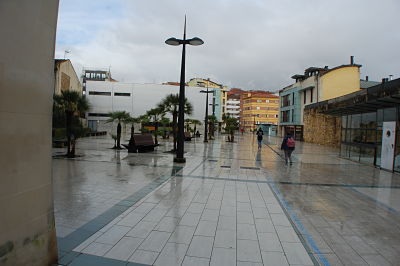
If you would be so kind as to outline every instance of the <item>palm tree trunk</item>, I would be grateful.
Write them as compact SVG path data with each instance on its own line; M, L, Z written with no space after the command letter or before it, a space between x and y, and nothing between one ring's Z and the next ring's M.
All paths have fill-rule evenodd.
M155 121L155 144L158 145L158 137L157 139L158 131L158 121ZM153 119L156 120L156 119L157 118Z
M117 128L117 149L121 149L120 145L121 131L121 125L119 121Z
M72 115L73 113L69 111L67 111L65 112L66 116L66 127L67 145L67 157L72 157L73 155L71 153L71 131Z

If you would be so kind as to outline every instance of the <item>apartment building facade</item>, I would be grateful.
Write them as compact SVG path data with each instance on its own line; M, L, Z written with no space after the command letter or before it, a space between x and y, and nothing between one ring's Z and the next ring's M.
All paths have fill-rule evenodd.
M215 115L217 119L220 123L221 125L223 115L226 115L226 111L227 95L228 88L226 86L222 85L210 80L210 79L197 78L193 78L186 84L190 87L193 87L208 88L213 91L212 97L210 97L210 115L213 114Z
M298 140L304 140L304 107L311 104L327 100L361 90L360 79L360 69L361 65L354 64L352 56L350 64L338 66L330 69L327 66L323 68L313 67L307 68L302 75L298 74L291 77L295 82L279 91L280 100L279 121L279 135L283 136L287 133L291 133Z
M259 126L268 126L277 125L278 121L279 103L279 97L269 92L263 91L246 91L241 95L240 102L240 129L249 132L256 130Z
M54 65L55 81L54 94L60 95L62 91L70 90L77 91L82 95L82 85L78 76L75 71L71 62L69 59L55 59Z
M239 119L240 117L240 99L243 92L244 94L244 91L240 89L236 88L231 88L227 93L226 112L226 114L232 117Z

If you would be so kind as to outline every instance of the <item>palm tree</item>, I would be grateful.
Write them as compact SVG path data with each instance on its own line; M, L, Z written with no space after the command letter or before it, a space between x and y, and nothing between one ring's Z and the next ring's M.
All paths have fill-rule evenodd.
M192 123L192 119L188 118L189 119L185 119L185 128L186 132L189 132L191 129L190 124Z
M133 137L134 133L134 125L135 123L139 123L140 121L140 119L138 118L132 117L130 116L124 120L124 123L127 124L131 124L131 138Z
M88 111L90 107L87 100L80 92L76 91L72 91L66 90L68 91L62 91L60 95L54 95L54 106L65 113L66 125L67 149L67 157L75 157L75 137L79 137L78 135L74 137L73 143L71 142L72 138L73 116L78 117Z
M192 122L191 122L194 126L194 133L198 132L197 131L197 125L202 125L201 121L200 121L196 119L192 119Z
M234 131L238 129L238 121L237 119L233 117L227 116L224 122L226 126L225 127L225 131L229 134L228 139L229 142L233 142L234 140Z
M176 148L177 136L177 122L179 107L179 94L169 94L164 98L158 106L162 109L164 113L168 113L172 115L172 125L174 146L173 151L176 151L177 147ZM193 107L191 103L185 98L184 112L189 115L193 112Z
M209 128L209 139L213 139L214 138L215 126L215 125L218 121L215 115L210 115L208 116Z
M160 122L163 127L163 139L166 139L167 138L167 134L166 134L167 132L166 127L170 125L171 121L170 120L168 117L162 117L160 121Z
M151 123L150 122L150 121L149 117L145 114L143 115L142 115L138 117L139 121L139 122L141 125L141 129L140 129L142 133L144 133L148 131L145 127L144 129L144 125L147 124Z
M193 119L191 119L187 118L189 119L185 119L186 126L184 127L186 127L186 131L188 131L188 133L191 129L190 125L194 125L193 132L195 133L197 130L197 125L201 125L202 124L199 120Z
M115 111L117 112L112 112L108 113L108 117L110 117L107 121L107 123L118 121L117 130L117 145L116 149L122 149L120 145L121 131L121 123L130 117L129 113L128 113L125 111Z
M157 107L152 109L146 112L146 114L152 121L155 125L154 135L155 137L155 144L158 145L158 141L157 137L159 133L158 130L158 125L160 121L165 114L163 110L160 106Z

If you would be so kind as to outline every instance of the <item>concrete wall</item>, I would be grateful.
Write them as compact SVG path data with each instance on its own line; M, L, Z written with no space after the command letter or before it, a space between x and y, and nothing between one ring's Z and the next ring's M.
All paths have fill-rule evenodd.
M320 79L320 91L319 100L322 101L342 96L360 90L360 74L358 65L354 65L350 66L341 67L337 69L330 71L323 75Z
M340 147L341 137L341 118L333 116L321 114L318 109L305 109L304 112L304 134L303 132L304 141L307 142L336 147Z
M0 182L0 265L49 265L57 261L57 249L54 222L52 189L51 162L51 134L52 100L54 88L54 52L58 5L58 0L1 0L0 5L0 52Z
M159 102L169 94L175 94L179 93L179 86L164 85L158 84L146 84L128 83L101 81L87 81L86 87L88 100L91 106L89 113L101 113L105 114L109 112L118 111L124 111L128 112L135 117L145 114L149 110L156 107ZM199 92L205 88L195 87L185 87L185 96L193 106L193 114L190 116L185 115L185 118L191 118L203 121L205 116L205 101L206 95ZM121 92L130 93L130 96L115 96L90 95L91 91L111 92L112 95L116 92ZM104 120L109 119L106 117L93 117L89 116L87 120ZM212 94L209 94L209 103L212 103ZM209 106L209 114L211 114L212 110L211 106Z

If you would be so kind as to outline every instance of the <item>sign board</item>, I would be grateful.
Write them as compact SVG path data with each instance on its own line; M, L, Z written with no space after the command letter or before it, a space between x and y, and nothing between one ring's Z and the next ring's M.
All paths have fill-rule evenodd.
M392 121L388 122L383 122L382 135L381 161L381 168L388 170L393 171L394 157L395 142L396 128L396 123L395 121Z

